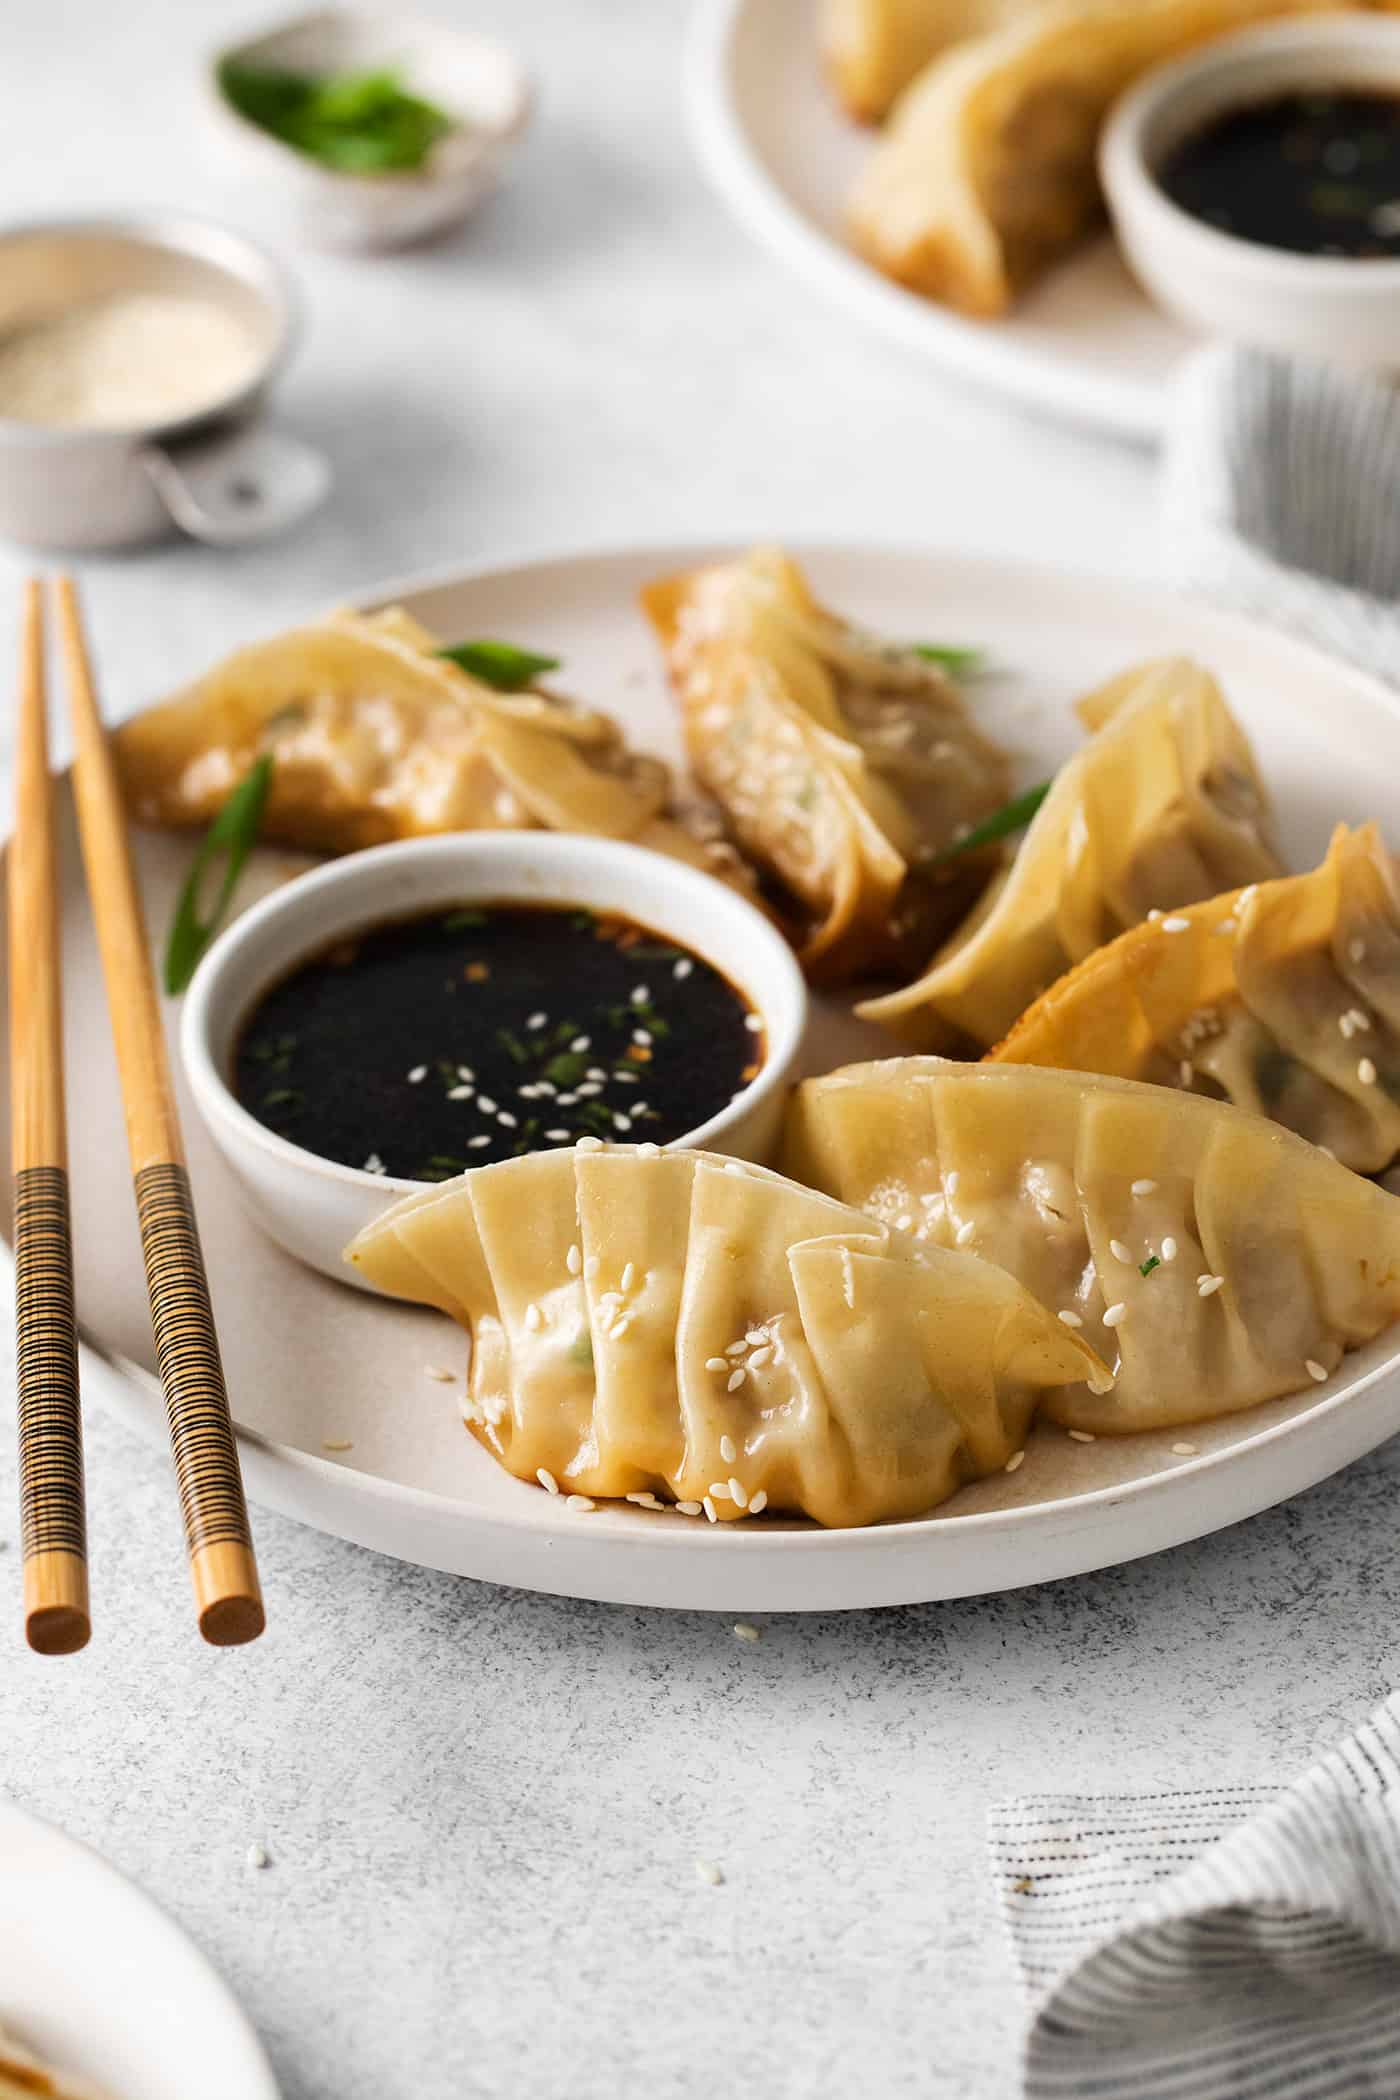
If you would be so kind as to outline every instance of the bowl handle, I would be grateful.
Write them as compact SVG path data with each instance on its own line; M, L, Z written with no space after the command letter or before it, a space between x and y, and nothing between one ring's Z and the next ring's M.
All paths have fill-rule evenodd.
M323 454L301 439L261 423L177 443L147 445L138 456L175 524L189 536L215 546L236 546L287 530L323 502L331 483L330 465Z

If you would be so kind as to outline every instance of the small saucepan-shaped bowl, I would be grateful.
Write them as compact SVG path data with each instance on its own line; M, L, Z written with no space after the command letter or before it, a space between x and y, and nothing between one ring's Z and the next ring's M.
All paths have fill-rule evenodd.
M247 367L232 385L199 407L128 429L83 422L41 423L0 416L0 534L35 546L77 550L110 549L162 538L176 528L215 545L235 545L289 527L323 499L330 478L325 461L312 447L262 422L267 396L296 344L297 315L291 289L270 256L241 236L211 223L177 217L130 216L30 223L0 230L0 338L50 322L71 309L135 295L159 295L197 301L233 317L249 339Z
M181 1057L195 1104L254 1218L287 1252L338 1281L370 1288L342 1259L346 1243L394 1200L424 1185L323 1159L270 1130L239 1103L231 1081L240 1032L263 997L295 968L344 938L378 924L473 902L536 902L624 915L706 959L731 982L762 1021L765 1056L756 1077L706 1121L672 1142L763 1161L777 1144L784 1101L802 1043L808 1011L805 983L790 947L753 905L709 876L637 846L601 838L534 832L436 835L349 854L291 882L249 910L213 942L192 980L181 1019Z

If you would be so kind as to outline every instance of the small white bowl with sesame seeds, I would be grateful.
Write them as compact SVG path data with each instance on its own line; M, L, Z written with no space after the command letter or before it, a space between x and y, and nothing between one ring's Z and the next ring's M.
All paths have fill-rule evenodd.
M339 1282L370 1289L342 1260L345 1244L391 1202L424 1184L322 1158L267 1127L240 1103L233 1084L236 1047L250 1017L273 987L337 942L399 920L475 904L533 903L622 916L713 965L756 1016L762 1053L757 1073L711 1116L668 1142L764 1161L776 1143L784 1101L805 1032L809 1010L805 982L788 944L755 906L710 876L643 848L609 839L535 832L439 835L391 844L336 859L283 886L243 913L210 947L192 981L181 1018L180 1053L195 1105L255 1220L290 1254Z

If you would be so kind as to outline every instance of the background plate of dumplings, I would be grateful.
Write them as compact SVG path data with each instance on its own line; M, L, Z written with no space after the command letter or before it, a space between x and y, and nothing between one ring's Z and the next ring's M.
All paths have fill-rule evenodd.
M787 266L879 334L901 342L936 365L1056 416L1152 443L1162 434L1170 379L1193 340L1181 326L1153 305L1131 275L1107 232L1055 266L1006 318L991 322L970 319L887 279L852 250L842 225L853 184L878 135L844 115L822 69L817 10L810 0L710 0L697 16L688 58L689 103L695 140L710 178L736 216Z
M930 1519L828 1532L768 1518L723 1527L628 1507L579 1512L506 1475L462 1428L464 1353L460 1332L442 1315L358 1295L290 1262L247 1219L188 1102L191 1164L250 1494L257 1501L387 1554L467 1576L606 1601L728 1611L819 1610L907 1603L1017 1587L1118 1563L1211 1532L1312 1485L1400 1430L1400 1326L1349 1357L1329 1384L1190 1431L1080 1442L1048 1423L1035 1430L1020 1468L963 1490ZM1042 778L1080 744L1071 701L1135 660L1185 652L1212 668L1249 734L1276 805L1282 851L1293 869L1316 865L1336 823L1377 819L1393 842L1400 830L1400 701L1374 682L1282 637L1156 592L1019 565L935 553L821 545L793 547L822 599L891 638L981 645L991 666L967 691L981 723L1012 751L1016 788ZM496 634L563 658L566 687L614 714L637 745L679 760L673 701L637 594L647 581L736 550L655 545L619 553L567 556L385 588L376 602L396 600L440 634ZM69 1054L74 1075L71 1134L79 1299L86 1330L85 1392L158 1444L166 1439L127 1172L109 1033L65 786L63 855ZM892 1051L891 1039L827 1002L808 1043L809 1072ZM150 922L160 932L189 864L189 838L143 832L137 842ZM273 846L259 852L244 904L306 864ZM170 687L205 668L195 660L170 664Z

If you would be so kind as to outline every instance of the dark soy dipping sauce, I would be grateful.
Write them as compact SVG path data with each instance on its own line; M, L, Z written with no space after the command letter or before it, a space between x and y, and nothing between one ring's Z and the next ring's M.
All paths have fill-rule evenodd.
M1285 94L1230 110L1185 139L1166 159L1158 177L1168 196L1194 217L1248 241L1309 255L1373 259L1400 256L1400 96L1337 90Z
M669 1142L719 1112L756 1075L765 1054L760 1021L729 981L701 957L628 919L570 908L505 902L451 909L373 927L302 964L263 998L245 1024L235 1055L234 1088L240 1103L265 1126L314 1154L345 1165L418 1181L443 1181L471 1166L570 1145L586 1133L614 1142Z

